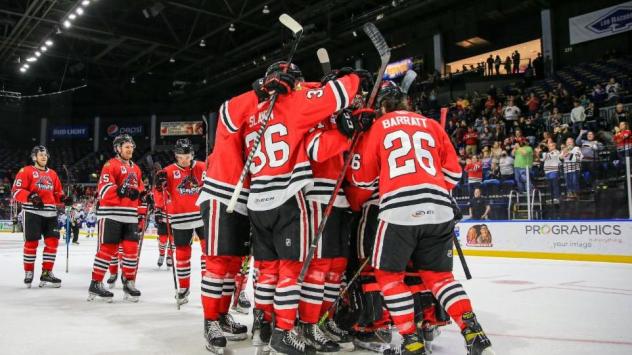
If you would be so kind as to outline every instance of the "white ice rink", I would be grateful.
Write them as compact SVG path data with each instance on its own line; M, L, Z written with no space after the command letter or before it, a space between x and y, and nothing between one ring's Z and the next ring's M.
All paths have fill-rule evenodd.
M199 247L194 246L191 302L178 311L173 300L173 284L171 272L164 269L158 271L155 263L158 253L156 240L144 240L137 286L142 292L140 303L134 304L123 302L120 283L115 290L115 302L111 304L86 302L96 241L81 237L79 246L71 245L70 273L64 273L66 254L65 245L60 246L54 273L63 280L61 289L41 289L37 287L40 274L42 242L39 249L33 289L26 289L23 284L22 235L0 234L0 354L206 354L202 334L202 313L199 294ZM559 355L632 354L632 265L599 263L470 257L469 261L474 280L462 282L472 299L478 317L491 339L498 355ZM461 336L454 325L446 327L434 346L434 354L465 354ZM248 341L229 345L236 354L254 354ZM236 316L239 321L251 324L251 316ZM457 263L457 278L464 278Z

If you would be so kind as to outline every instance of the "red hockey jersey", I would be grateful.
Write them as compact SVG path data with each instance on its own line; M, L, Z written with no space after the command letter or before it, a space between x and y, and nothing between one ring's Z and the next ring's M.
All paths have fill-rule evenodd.
M250 167L251 179L250 192L247 205L249 209L260 211L276 208L295 195L314 178L307 154L305 139L306 133L320 122L328 118L335 112L349 105L359 87L359 77L353 73L319 87L296 90L289 94L279 96L273 109L272 114ZM245 143L248 152L252 147L263 118L270 102L266 101L257 106L259 111L249 117L244 128Z
M327 204L335 188L336 182L344 164L342 153L350 147L350 140L339 132L331 120L327 120L311 131L306 139L307 145L307 153L310 160L314 178L304 189L306 199ZM345 208L349 207L349 203L346 198L344 189L340 188L334 202L335 207Z
M168 195L167 213L169 214L169 221L172 229L191 229L203 226L199 205L196 204L203 182L203 174L205 170L204 162L194 161L192 167L183 168L174 163L163 169L167 174L167 183L165 188Z
M258 98L254 91L249 91L225 102L220 108L217 129L213 151L209 156L204 180L204 184L197 202L198 204L210 199L215 199L227 206L239 180L244 163L244 149L242 132L240 129L247 118L257 108ZM246 205L249 191L249 178L247 178L234 210L240 214L247 215Z
M142 180L142 174L139 167L135 163L131 162L127 163L117 158L113 158L104 164L97 188L99 202L97 210L97 219L101 219L105 218L125 223L138 223L138 207L140 203L139 199L133 200L126 197L120 198L117 193L119 187L125 185L138 190L140 192L144 191L144 186Z
M54 170L47 168L40 170L33 166L25 166L17 173L12 189L12 193L13 199L21 203L24 211L46 217L53 217L57 216L57 212L56 205L60 204L61 199L63 196L62 186L57 174ZM43 209L37 209L28 201L28 197L32 192L36 192L41 198L44 204Z
M449 221L454 218L451 198L448 192L459 182L461 170L456 153L445 131L436 121L408 111L395 111L386 114L377 119L362 139L363 143L357 155L358 159L352 167L352 180L355 185L362 188L373 188L379 178L380 219L393 224L406 225L437 224Z

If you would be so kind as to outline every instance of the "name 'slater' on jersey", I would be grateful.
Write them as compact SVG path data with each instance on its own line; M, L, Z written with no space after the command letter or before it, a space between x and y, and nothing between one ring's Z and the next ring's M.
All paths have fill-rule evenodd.
M359 188L372 189L379 185L380 209L379 218L389 223L404 225L436 224L451 221L454 217L451 198L449 193L459 181L462 173L455 150L444 129L436 121L408 111L393 111L382 116L376 120L369 131L362 137L352 163L352 183Z

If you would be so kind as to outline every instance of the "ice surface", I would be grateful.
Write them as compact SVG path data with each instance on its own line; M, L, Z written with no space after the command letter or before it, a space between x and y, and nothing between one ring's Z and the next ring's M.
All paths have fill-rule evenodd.
M171 272L165 269L158 270L155 263L158 255L157 240L144 240L137 286L143 293L138 304L124 303L120 281L115 289L115 301L111 304L86 301L96 241L82 236L79 246L71 245L70 273L64 273L66 254L65 245L60 245L54 273L64 281L60 289L41 289L37 287L40 274L42 242L39 247L33 289L26 289L23 284L22 235L0 234L0 354L208 354L204 348L202 313L199 294L199 246L194 244L192 282L193 286L189 304L184 305L180 311L176 310ZM469 263L474 279L462 282L470 295L480 321L490 336L498 355L533 355L632 354L632 265L578 262L469 257ZM435 343L433 354L465 354L462 338L454 325L449 325ZM254 354L254 349L246 341L229 345L234 354ZM251 326L251 316L237 315L238 320ZM455 267L457 278L464 279L458 263Z

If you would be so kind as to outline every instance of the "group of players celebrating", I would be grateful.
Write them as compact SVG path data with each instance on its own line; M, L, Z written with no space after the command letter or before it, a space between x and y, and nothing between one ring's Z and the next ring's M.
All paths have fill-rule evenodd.
M135 146L131 137L123 135L114 139L115 156L104 165L98 184L98 248L94 261L88 299L112 299L113 294L102 285L105 274L112 263L121 265L125 297L136 302L141 294L135 284L143 225L139 227L139 209L143 203L154 204L158 232L161 267L166 251L178 278L177 304L185 304L190 293L191 247L194 231L203 250L201 291L206 349L221 355L229 342L247 339L247 327L236 322L228 312L245 257L254 258L252 343L262 351L280 354L326 354L353 350L354 346L388 354L427 354L440 326L455 322L462 331L468 355L494 355L490 342L477 320L464 288L452 275L453 230L459 214L450 192L460 179L461 169L453 147L443 127L437 121L409 111L405 94L394 82L383 82L374 108L363 108L363 97L375 83L366 71L344 68L330 72L319 82L305 82L297 65L279 61L268 68L263 78L255 81L252 89L221 104L214 147L206 162L193 160L193 147L188 140L179 140L174 150L177 162L155 173L153 190L147 192L138 166L131 161ZM24 167L14 183L14 198L23 204L26 213L24 254L25 282L30 285L38 240L43 234L45 243L42 282L61 285L51 272L60 231L49 219L55 217L55 204L73 202L63 194L57 175L45 166L48 155L43 147L33 150L34 166ZM299 274L342 170L345 154L353 154L351 166L346 172L344 186L333 200L333 209L301 283ZM387 330L393 325L404 340L399 347L390 348ZM254 155L242 189L236 189L248 154ZM273 105L266 128L259 132L269 106ZM353 136L361 134L356 150L349 152ZM237 203L229 208L231 196L237 190ZM171 244L175 246L175 262L171 260ZM116 282L117 274L112 273L108 283Z

